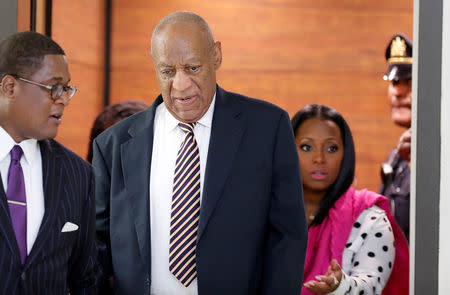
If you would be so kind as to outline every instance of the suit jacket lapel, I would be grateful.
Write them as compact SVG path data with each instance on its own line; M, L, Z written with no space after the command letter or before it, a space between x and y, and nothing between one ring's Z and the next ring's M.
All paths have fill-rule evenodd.
M9 207L7 203L6 195L1 178L0 180L0 232L4 237L3 241L7 243L12 253L19 264L21 263L19 249L17 244L15 235L10 215Z
M55 148L55 146L51 144L51 140L44 140L39 142L41 152L42 162L44 197L45 211L38 234L31 251L25 262L25 268L32 264L37 255L42 249L49 235L52 231L52 226L55 221L57 214L64 182L63 178L64 172L64 164L62 160L62 155L60 150Z
M204 189L200 214L198 239L200 239L217 203L221 196L222 191L231 169L240 142L245 129L245 118L241 111L239 103L237 101L230 99L225 91L219 87L217 87L215 107L212 125L211 133L205 177Z
M137 235L141 256L146 264L150 273L151 262L150 241L150 225L149 184L151 159L152 155L154 119L156 108L163 100L160 95L150 108L146 111L148 114L145 122L139 121L129 129L130 139L122 144L120 148L124 182L126 190L129 194L130 200L129 204L134 218L134 223Z

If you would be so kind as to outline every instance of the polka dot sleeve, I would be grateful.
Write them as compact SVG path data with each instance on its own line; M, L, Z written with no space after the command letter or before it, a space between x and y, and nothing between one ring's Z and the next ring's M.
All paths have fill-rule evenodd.
M328 294L337 295L356 295L381 294L381 293L389 278L393 265L395 256L394 237L390 223L383 210L376 206L373 206L363 211L354 224L345 248L343 253L342 264L343 276L339 287L333 292Z

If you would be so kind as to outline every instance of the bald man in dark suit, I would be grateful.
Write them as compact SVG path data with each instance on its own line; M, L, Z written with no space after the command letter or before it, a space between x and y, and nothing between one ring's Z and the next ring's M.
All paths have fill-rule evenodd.
M274 105L227 91L216 85L216 71L222 63L221 43L214 40L208 24L200 16L187 12L176 12L164 18L153 32L151 52L161 93L148 109L118 123L95 139L93 163L96 179L97 217L97 232L102 244L102 262L107 276L114 276L115 294L167 294L234 295L269 294L300 295L307 239L307 233L297 149L287 113Z

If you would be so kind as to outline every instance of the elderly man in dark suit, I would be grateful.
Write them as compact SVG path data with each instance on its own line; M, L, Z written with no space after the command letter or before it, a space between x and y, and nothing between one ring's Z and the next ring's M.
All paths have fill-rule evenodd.
M216 85L216 71L222 63L221 43L215 41L207 23L198 15L187 12L176 12L166 17L157 25L152 36L151 51L161 94L147 110L118 123L100 135L94 142L94 171L96 176L97 232L102 244L101 258L107 276L113 276L116 294L167 294L234 295L269 294L300 295L307 239L307 233L298 157L295 142L287 113L274 105L227 91Z
M100 274L96 265L95 228L95 217L93 193L93 174L90 165L54 140L63 115L63 111L76 91L75 86L69 86L70 76L64 50L50 38L34 32L22 32L10 36L0 43L0 178L0 294L86 294L96 294L96 284Z

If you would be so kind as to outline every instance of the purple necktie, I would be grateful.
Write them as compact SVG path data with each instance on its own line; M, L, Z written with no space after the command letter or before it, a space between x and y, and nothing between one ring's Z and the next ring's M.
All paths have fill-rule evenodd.
M23 265L27 256L27 236L26 232L27 226L27 215L26 198L24 176L20 162L23 152L19 145L15 145L11 151L11 160L8 175L8 182L6 195L12 221L13 228L15 233L18 246L20 251L21 261Z

